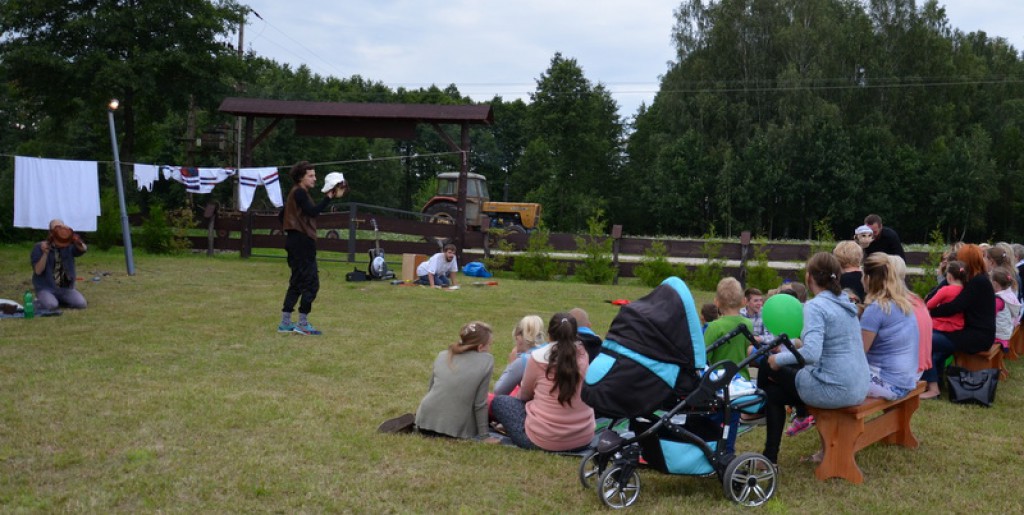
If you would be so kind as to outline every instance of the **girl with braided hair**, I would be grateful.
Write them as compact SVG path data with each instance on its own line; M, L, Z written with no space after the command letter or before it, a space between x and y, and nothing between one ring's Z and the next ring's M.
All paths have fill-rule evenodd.
M528 449L541 449L549 451L572 451L588 447L594 436L595 424L594 411L581 400L580 393L589 362L587 353L577 338L577 321L568 313L556 313L549 322L547 331L550 344L534 350L530 353L520 390L516 397L497 395L492 402L492 411L495 419L502 424L515 445Z

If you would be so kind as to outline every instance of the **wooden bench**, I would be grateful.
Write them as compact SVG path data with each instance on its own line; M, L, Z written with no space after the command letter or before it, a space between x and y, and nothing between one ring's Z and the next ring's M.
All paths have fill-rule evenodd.
M996 342L989 350L984 352L971 354L958 352L954 352L954 364L971 371L975 371L992 368L1000 370L1000 380L1005 380L1010 376L1004 364L1002 346Z
M826 409L808 406L809 411L815 418L815 423L822 443L823 457L815 472L816 477L822 481L835 477L842 478L855 484L863 483L864 477L855 460L855 454L860 450L878 441L916 449L919 445L911 430L910 421L920 402L920 395L926 390L926 382L920 381L908 395L900 399L889 401L879 398L868 398L860 405L836 409Z
M1010 341L1010 350L1007 356L1009 359L1014 360L1024 354L1024 332L1021 325L1018 325L1013 332Z

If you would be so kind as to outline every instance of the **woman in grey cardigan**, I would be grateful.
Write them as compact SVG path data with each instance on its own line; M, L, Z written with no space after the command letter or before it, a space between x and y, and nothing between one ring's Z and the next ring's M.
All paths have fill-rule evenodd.
M841 291L839 279L842 271L837 259L831 254L822 252L814 255L807 263L805 281L815 297L804 306L804 324L801 336L802 346L799 351L805 360L806 366L798 370L796 357L785 349L769 357L759 370L759 387L766 392L766 439L764 455L776 464L785 420L785 406L805 404L825 408L839 408L858 404L864 401L869 387L869 374L856 307Z
M415 417L415 427L422 433L461 438L487 438L489 430L488 421L487 395L495 359L489 352L493 339L491 327L483 322L472 322L463 326L460 332L460 341L451 345L447 350L440 352L435 360L429 390L419 405Z

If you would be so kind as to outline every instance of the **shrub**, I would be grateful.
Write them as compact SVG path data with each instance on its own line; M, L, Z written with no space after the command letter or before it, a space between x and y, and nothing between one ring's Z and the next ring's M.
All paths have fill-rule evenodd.
M613 280L617 272L611 256L613 241L610 237L600 240L604 223L601 219L603 213L603 209L598 209L596 213L587 220L588 232L586 236L577 236L575 240L578 251L584 255L583 261L575 268L575 275L584 282L591 284L608 284Z
M149 215L142 226L140 237L140 246L148 252L155 254L162 254L183 253L192 247L187 237L187 231L192 227L194 219L191 210L186 207L173 210L169 213L165 212L164 208L158 204L152 206Z
M530 280L552 280L558 275L564 275L567 267L564 263L557 262L551 255L553 248L549 243L550 233L546 228L539 227L529 235L526 251L515 260L513 270L519 279Z
M766 245L757 245L753 247L753 265L747 267L746 286L753 287L765 292L771 289L778 287L781 282L781 278L778 272L768 265L768 250Z
M89 243L102 250L108 250L117 244L121 243L122 233L120 223L120 210L115 190L109 189L101 197L101 215L98 219L96 232Z
M835 247L836 239L833 231L831 227L831 220L829 216L814 222L813 227L815 238L810 244L809 252L811 256L820 252L826 252L831 253Z
M657 286L665 279L676 274L676 268L668 261L666 245L660 241L654 241L649 248L645 250L640 262L634 269L634 275L640 280L641 284L652 288Z
M690 283L696 289L706 291L715 291L718 283L721 278L725 262L720 256L720 252L722 245L721 241L716 241L717 237L713 224L707 233L703 235L704 242L702 246L702 254L704 255L705 261L697 266L692 275Z
M936 270L941 261L942 255L946 246L941 230L937 228L931 231L928 256L925 262L921 266L923 271L922 275L910 277L908 281L911 290L923 299L938 283L937 276L932 272Z
M486 237L490 239L492 252L490 257L483 257L480 260L489 271L496 272L507 268L511 253L515 250L515 245L506 238L510 233L509 229L499 228L490 228Z

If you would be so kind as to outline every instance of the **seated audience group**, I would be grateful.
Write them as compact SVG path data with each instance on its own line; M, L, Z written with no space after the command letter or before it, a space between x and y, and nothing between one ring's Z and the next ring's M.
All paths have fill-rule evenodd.
M734 277L720 280L713 301L699 310L709 364L722 360L740 362L756 347L777 338L765 326L761 310L770 296L790 294L803 304L803 328L800 335L786 335L796 343L805 364L799 366L795 355L780 345L757 367L756 376L744 369L740 374L755 381L766 394L763 416L744 417L743 424L766 424L764 456L777 463L783 433L794 436L815 424L805 407L838 408L860 404L867 396L893 400L907 396L921 379L928 384L922 399L938 399L944 364L953 352L978 353L1000 344L1006 349L1021 316L1020 274L1024 269L1024 246L958 244L944 255L937 274L939 285L923 300L908 289L902 246L894 230L881 227L881 219L871 214L850 240L839 242L832 253L818 252L807 261L804 282L787 282L768 292L743 287ZM515 326L508 363L489 397L487 388L495 363L489 351L492 340L490 327L479 321L463 326L459 341L437 355L429 390L416 412L384 423L380 430L415 428L427 434L488 440L492 429L498 426L517 447L555 451L576 451L592 444L596 414L579 396L589 363L598 353L603 339L592 330L587 313L578 308L554 315L544 328L540 316L526 316ZM716 340L743 325L755 339L754 346L741 334L723 342ZM787 407L793 410L792 424L785 431ZM821 461L821 451L803 460Z

